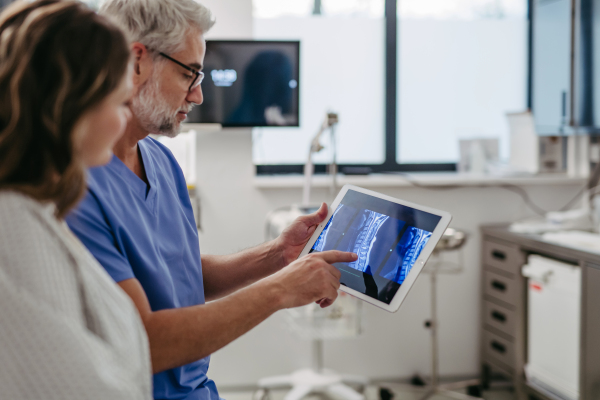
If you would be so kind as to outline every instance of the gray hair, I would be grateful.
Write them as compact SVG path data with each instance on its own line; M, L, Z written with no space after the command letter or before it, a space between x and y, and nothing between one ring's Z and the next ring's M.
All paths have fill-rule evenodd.
M181 50L190 29L196 29L204 34L214 25L215 19L209 9L193 0L106 0L100 8L99 13L109 17L126 32L132 42L139 42L151 49L163 52L168 54L177 52Z

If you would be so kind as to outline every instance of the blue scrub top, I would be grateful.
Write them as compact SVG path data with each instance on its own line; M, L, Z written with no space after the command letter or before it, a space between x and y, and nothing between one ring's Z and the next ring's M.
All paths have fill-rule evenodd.
M116 282L132 278L138 279L144 289L153 311L205 304L198 234L184 177L180 168L170 151L152 138L145 138L138 143L148 180L149 186L131 171L121 160L114 156L108 165L90 169L88 177L88 191L83 201L66 218L68 225ZM198 361L154 375L154 399L218 400L219 396L214 382L207 378L210 356Z

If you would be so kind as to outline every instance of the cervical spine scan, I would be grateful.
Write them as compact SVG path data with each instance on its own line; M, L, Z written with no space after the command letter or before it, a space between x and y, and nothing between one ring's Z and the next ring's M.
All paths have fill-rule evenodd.
M411 226L407 226L404 221L367 209L360 209L340 204L326 226L313 247L313 251L338 250L352 252L358 254L358 260L346 265L356 270L373 276L377 275L400 284L404 281L431 236L430 232Z

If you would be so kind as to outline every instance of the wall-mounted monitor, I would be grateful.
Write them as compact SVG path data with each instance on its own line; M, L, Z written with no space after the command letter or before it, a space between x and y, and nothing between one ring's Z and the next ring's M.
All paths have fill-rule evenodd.
M232 41L210 40L206 42L206 53L203 70L206 75L202 87L204 98L203 104L196 107L188 114L187 123L218 123L225 127L251 127L280 126L299 127L299 65L300 41Z

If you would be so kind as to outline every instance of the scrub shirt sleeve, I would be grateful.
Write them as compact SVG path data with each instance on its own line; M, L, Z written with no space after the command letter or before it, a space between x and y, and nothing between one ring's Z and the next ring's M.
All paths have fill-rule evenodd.
M67 224L72 231L81 241L108 273L117 283L127 279L135 278L131 265L126 257L123 253L116 236L108 221L108 219L97 197L89 189L85 197L74 210L70 212L66 219Z

